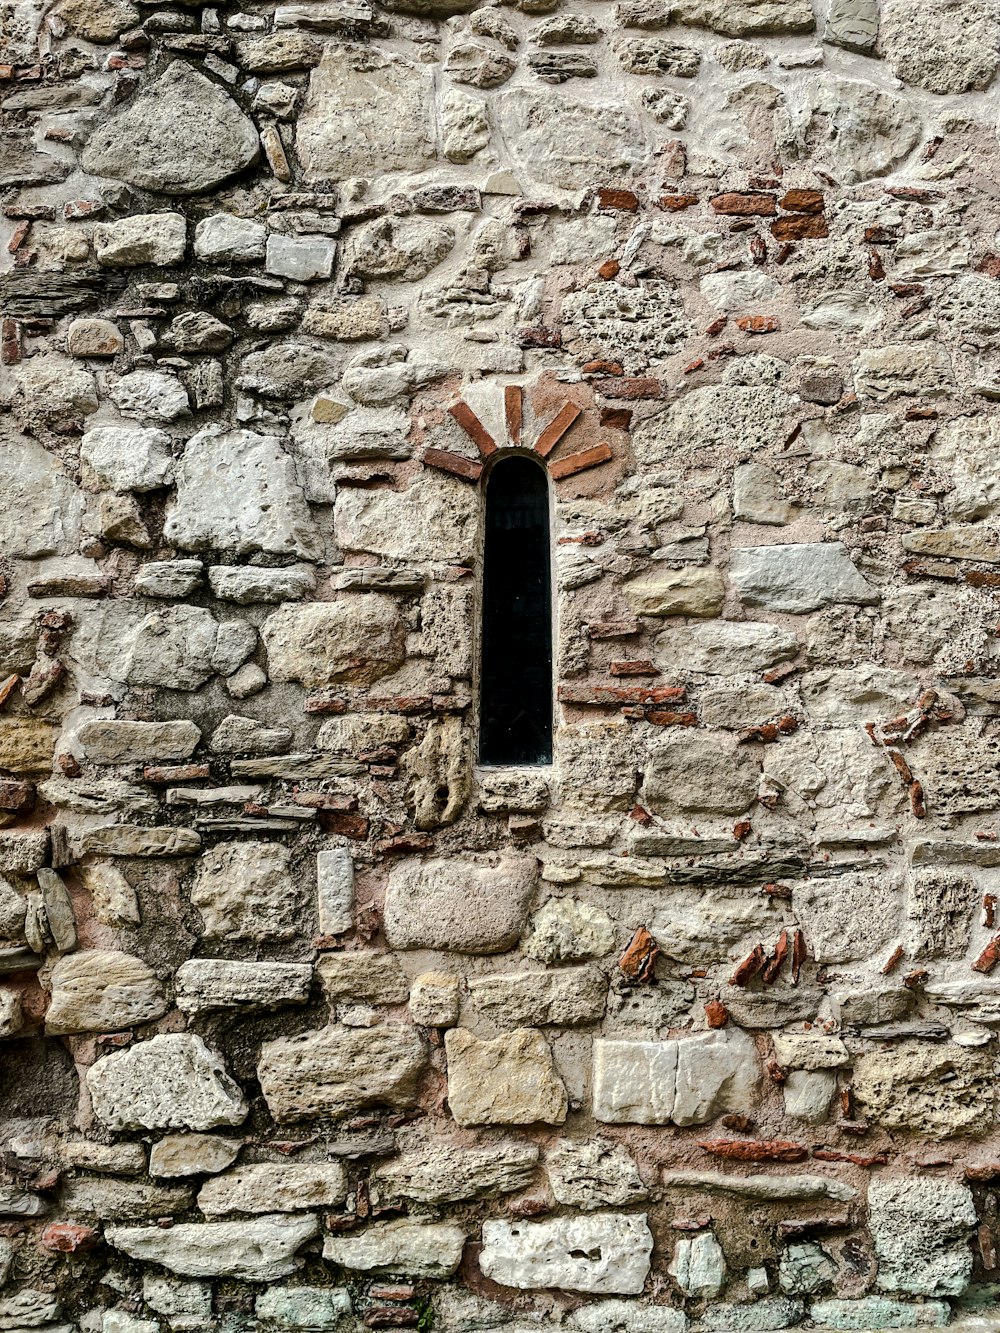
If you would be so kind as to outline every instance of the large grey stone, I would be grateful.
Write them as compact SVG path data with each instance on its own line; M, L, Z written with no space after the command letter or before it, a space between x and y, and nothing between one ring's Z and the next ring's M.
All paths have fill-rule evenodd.
M341 491L335 510L335 532L338 545L345 549L375 554L390 560L436 561L459 564L472 559L478 519L478 502L476 494L467 484L440 474L425 473L404 492L351 488Z
M863 1333L871 1329L887 1330L892 1329L910 1330L920 1328L941 1327L951 1323L951 1305L942 1301L902 1302L883 1296L867 1296L855 1299L830 1299L814 1302L810 1312L813 1319L823 1328Z
M180 760L190 757L200 738L200 731L193 721L142 722L109 720L86 722L79 728L78 736L86 758L100 764L138 763L153 760Z
M285 453L278 437L245 430L225 431L213 425L189 439L177 469L177 494L168 508L164 529L165 538L186 550L222 549L242 556L259 551L315 560L321 554L322 543L295 475L293 459Z
M297 681L307 686L327 686L341 681L366 685L396 668L404 659L404 629L397 602L390 597L374 593L342 596L338 601L283 606L267 618L260 631L268 653L268 671L273 682Z
M547 965L605 957L614 946L616 934L613 920L602 907L574 897L553 898L548 899L532 916L521 943L521 951L527 956Z
M658 635L655 641L656 663L661 670L668 672L702 672L715 675L760 672L795 657L801 646L795 634L777 625L751 621L741 622L717 620L688 626L674 626Z
M483 1246L479 1261L483 1274L502 1285L528 1289L559 1288L598 1294L640 1295L649 1272L653 1240L645 1215L604 1213L585 1218L559 1218L537 1222L490 1220L483 1223Z
M152 685L181 690L196 690L218 671L228 675L249 655L256 643L256 633L247 622L231 621L221 625L205 608L191 606L175 606L150 612L137 626L124 652L124 658L119 670L121 678L134 685Z
M672 11L672 18L681 23L708 27L713 31L729 37L757 36L778 33L800 33L812 31L815 22L811 0L678 0Z
M94 949L62 957L52 971L50 982L52 995L46 1018L46 1033L55 1036L84 1032L109 1032L131 1027L159 1017L169 1006L154 971L140 959L123 952Z
M49 555L67 555L75 552L79 538L84 496L73 483L64 464L34 440L23 436L4 440L4 484L0 507L0 543L8 556L35 559Z
M316 1032L264 1043L257 1074L271 1114L280 1124L322 1117L341 1118L368 1106L382 1105L405 1109L415 1104L419 1082L427 1060L423 1042L414 1028L393 1022L365 1030L334 1025Z
M370 1178L380 1201L401 1199L434 1204L489 1198L523 1189L531 1182L539 1157L538 1148L533 1144L510 1141L488 1146L453 1146L446 1143L429 1142L415 1147L375 1169Z
M173 460L170 447L170 437L161 429L149 428L104 426L87 431L81 439L80 452L83 482L96 490L103 487L119 492L143 492L169 485L173 479Z
M733 552L730 568L731 577L742 600L749 605L762 606L771 611L802 613L839 603L866 605L879 601L879 594L856 569L845 546L839 542L808 543L740 548Z
M644 798L657 813L668 815L689 811L705 811L715 813L739 813L751 805L756 795L760 770L756 758L726 733L683 733L663 736L650 751L643 790Z
M512 1125L537 1123L560 1124L565 1121L568 1105L566 1089L555 1070L550 1048L541 1033L528 1029L520 1029L492 1040L480 1040L466 1029L456 1028L445 1033L445 1045L448 1063L448 1097L451 1113L459 1124L466 1126L497 1124Z
M570 1315L568 1326L586 1333L687 1333L688 1321L684 1311L665 1305L641 1305L636 1301L610 1299L584 1305Z
M107 1229L104 1237L108 1244L133 1258L158 1264L174 1273L195 1277L227 1277L256 1282L269 1282L295 1271L303 1262L296 1258L296 1251L319 1232L319 1219L313 1216L293 1217L280 1214L232 1222L180 1224L166 1230L157 1226Z
M182 263L186 247L186 222L184 216L175 212L159 212L148 214L135 214L110 222L96 224L93 237L94 249L99 264L104 267L131 267L145 265L166 265Z
M685 1125L702 1124L724 1111L745 1112L752 1103L759 1083L760 1069L752 1040L739 1029L726 1029L674 1041L638 1042L599 1039L594 1042L594 1117L605 1123L673 1124Z
M405 1003L409 996L409 983L401 968L398 956L391 952L359 949L323 955L318 961L316 969L326 995L332 1001L353 1001L371 1004L392 1004Z
M901 343L878 348L863 349L854 364L854 384L859 397L879 403L888 401L900 396L940 396L948 391L953 381L951 361L947 350L939 343Z
M215 263L252 262L264 258L267 230L263 223L226 213L217 213L203 219L196 224L194 236L194 249L196 258Z
M823 75L813 83L805 121L795 141L800 156L812 156L816 162L824 164L839 181L850 184L886 175L905 159L921 140L922 124L919 116L904 99L883 91L869 83Z
M456 1225L444 1223L422 1223L401 1220L392 1222L372 1224L359 1234L341 1237L327 1237L322 1251L325 1259L346 1268L379 1274L438 1279L450 1277L459 1267L466 1239L465 1232Z
M315 1163L284 1162L246 1165L228 1171L206 1182L199 1191L197 1202L202 1212L209 1217L232 1213L261 1214L304 1211L314 1208L333 1208L342 1204L347 1194L348 1180L344 1167L339 1162Z
M604 1207L622 1208L647 1198L648 1192L641 1179L635 1162L624 1145L601 1139L592 1139L581 1142L566 1140L555 1145L546 1155L545 1167L552 1192L559 1203L589 1211Z
M274 603L306 597L315 589L316 576L312 566L296 565L279 568L269 568L250 565L234 566L216 566L209 567L208 574L210 587L217 598L243 605L263 603Z
M634 445L639 463L651 466L674 463L678 456L695 450L730 449L735 445L747 453L768 448L780 442L788 434L787 418L791 400L782 390L766 386L721 385L690 390L663 412L646 418L635 430Z
M344 1318L352 1313L351 1294L343 1288L271 1285L258 1295L255 1304L256 1317L266 1325L286 1329L304 1329L315 1330L319 1333L335 1333L344 1327Z
M370 47L329 44L320 63L311 74L306 102L297 124L296 146L307 180L311 183L404 170L420 170L434 154L431 108L433 81L431 72L397 54Z
M963 1182L938 1178L889 1177L873 1179L868 1190L869 1224L878 1260L878 1285L882 1290L929 1296L960 1296L971 1278L973 1258L968 1239L978 1220L972 1192Z
M95 1114L100 1122L113 1130L173 1128L202 1129L242 1123L249 1109L240 1089L228 1075L221 1060L205 1046L200 1037L192 1034L159 1035L132 1048L105 1056L88 1070L86 1080Z
M579 967L543 972L505 973L474 979L470 982L470 993L475 1011L502 1027L557 1025L571 1026L599 1021L604 1014L608 982L596 968Z
M177 1007L186 1013L197 1014L208 1011L229 1009L247 1011L270 1010L289 1005L305 1004L309 998L312 980L312 969L309 964L259 961L248 962L219 959L189 959L178 968L175 977Z
M468 953L498 953L511 948L521 933L537 878L536 866L533 858L506 855L493 864L455 857L424 862L406 861L391 869L387 886L383 925L390 947L403 949L432 948Z
M957 94L987 88L1000 65L1000 17L990 0L965 0L959 5L950 4L947 0L914 0L913 4L900 0L886 0L881 17L880 46L895 75L904 82L937 94Z
M648 151L641 126L625 102L578 100L556 92L536 87L523 87L503 94L500 100L500 124L517 166L535 180L567 189L579 189L588 182L628 173L644 161Z
M301 899L291 876L289 850L281 844L258 841L218 843L199 860L190 900L201 914L205 936L210 939L290 940L299 928L301 917Z
M223 89L183 61L175 61L124 110L94 130L82 156L85 170L95 175L112 177L149 190L176 195L188 195L209 191L250 165L259 154L259 140L255 126Z

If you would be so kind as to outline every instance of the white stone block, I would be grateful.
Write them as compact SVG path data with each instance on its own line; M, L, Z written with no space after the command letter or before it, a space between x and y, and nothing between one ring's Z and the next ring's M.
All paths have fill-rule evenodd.
M354 887L354 866L350 851L343 846L322 851L317 854L317 890L319 931L321 935L338 934L349 930L353 927Z
M555 1288L609 1295L636 1295L642 1292L649 1270L653 1240L645 1215L603 1213L584 1218L561 1218L538 1222L486 1221L482 1230L483 1247L480 1257L480 1269L489 1278L504 1285L525 1289Z

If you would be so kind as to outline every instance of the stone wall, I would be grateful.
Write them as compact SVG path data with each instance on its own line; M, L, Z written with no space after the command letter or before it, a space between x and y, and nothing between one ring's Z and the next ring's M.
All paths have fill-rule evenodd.
M999 1326L1000 749L998 745L1000 281L1000 14L995 1L805 0L222 0L4 0L0 3L2 404L0 424L0 1330L100 1333L416 1328L437 1333L693 1333ZM490 465L513 449L544 463L552 496L558 715L551 768L476 768L476 665L484 496Z

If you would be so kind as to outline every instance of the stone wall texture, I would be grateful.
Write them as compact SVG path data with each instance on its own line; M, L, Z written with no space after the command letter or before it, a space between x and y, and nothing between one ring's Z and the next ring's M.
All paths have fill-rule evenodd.
M981 0L0 0L0 1329L7 1333L352 1333L396 1326L437 1333L763 1333L772 1330L1000 1329L1000 140L1000 6ZM484 499L491 466L513 451L545 466L551 502L556 724L552 765L493 769L476 764Z

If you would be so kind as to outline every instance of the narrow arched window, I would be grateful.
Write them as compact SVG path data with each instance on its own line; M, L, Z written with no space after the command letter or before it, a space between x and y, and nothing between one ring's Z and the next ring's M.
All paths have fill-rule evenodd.
M548 483L543 467L525 456L513 456L497 460L487 478L483 583L480 691L480 762L486 765L538 765L552 762L552 631Z

